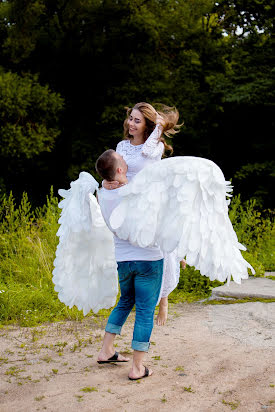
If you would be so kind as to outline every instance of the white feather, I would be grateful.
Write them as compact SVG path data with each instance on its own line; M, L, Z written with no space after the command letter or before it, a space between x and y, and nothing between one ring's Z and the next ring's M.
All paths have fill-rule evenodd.
M65 198L58 205L63 209L59 220L60 226L58 231L59 243L57 247L53 273L53 281L60 300L71 308L75 305L79 310L83 310L84 316L92 309L96 314L100 309L114 307L118 291L117 266L115 259L113 235L106 225L102 216L100 208L93 193L99 185L89 173L82 172L77 180L72 182L70 190L59 190L59 194Z
M175 157L156 162L146 167L138 173L121 193L121 203L111 216L111 225L120 238L122 233L129 234L124 239L134 239L134 243L139 246L158 244L164 252L170 253L174 250L179 259L187 257L187 262L193 265L205 276L223 281L232 277L238 283L249 276L247 270L250 266L241 255L240 250L245 250L244 246L239 243L228 215L228 202L227 197L231 195L232 187L230 182L225 181L223 173L215 163L206 159L191 157ZM129 211L134 202L137 206ZM150 216L155 218L150 220Z

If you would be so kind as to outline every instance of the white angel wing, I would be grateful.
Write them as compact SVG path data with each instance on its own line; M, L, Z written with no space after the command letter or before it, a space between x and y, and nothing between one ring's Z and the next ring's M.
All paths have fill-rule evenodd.
M186 258L187 263L200 271L202 275L207 276L212 280L229 281L232 275L235 282L239 283L248 276L247 268L253 269L249 263L242 257L240 250L246 250L239 242L228 215L228 206L229 202L226 198L232 190L231 183L225 181L222 171L215 163L207 159L192 157L174 157L162 160L146 167L136 175L134 179L120 190L121 202L114 210L110 218L110 224L117 236L143 248L157 243L164 252L176 251L178 259Z
M107 309L114 306L118 292L117 265L115 258L113 235L104 222L98 203L93 193L98 187L98 183L89 173L81 172L78 179L71 183L70 190L59 190L59 194L65 198L58 204L62 211L59 221L60 227L57 233L59 237L59 243L57 247L53 273L53 281L60 300L71 308L74 305L86 315L91 309L96 313L103 308Z

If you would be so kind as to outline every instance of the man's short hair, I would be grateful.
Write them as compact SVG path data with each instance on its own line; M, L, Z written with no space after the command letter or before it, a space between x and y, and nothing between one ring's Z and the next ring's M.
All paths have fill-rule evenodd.
M108 181L113 181L116 173L117 161L117 160L114 155L115 151L111 149L109 149L102 153L97 160L95 165L97 173L104 179Z

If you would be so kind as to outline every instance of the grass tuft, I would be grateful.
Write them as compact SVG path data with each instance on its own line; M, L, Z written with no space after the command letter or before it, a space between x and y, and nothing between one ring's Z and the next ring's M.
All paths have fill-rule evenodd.
M173 370L176 371L184 371L184 367L180 366L178 366Z
M275 299L271 298L270 299L266 298L248 297L240 299L238 298L231 298L227 300L217 300L213 299L203 302L204 305L220 305L235 304L253 302L257 302L270 303L275 302Z
M98 392L98 389L95 387L85 387L81 389L80 390L86 393L94 392Z
M239 404L239 401L233 402L231 402L223 400L222 401L223 404L231 407L231 411L232 410L238 409L237 408Z
M187 387L184 387L184 391L191 393L192 393L196 392L191 388L191 386Z

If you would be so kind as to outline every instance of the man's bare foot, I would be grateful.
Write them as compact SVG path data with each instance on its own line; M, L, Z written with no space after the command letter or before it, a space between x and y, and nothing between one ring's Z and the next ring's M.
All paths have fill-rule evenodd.
M168 316L168 299L166 298L162 298L160 302L159 309L159 314L158 312L156 323L157 321L157 325L162 326L165 324Z
M100 351L99 355L98 356L98 361L107 361L112 357L114 356L115 352L116 351L108 352ZM117 361L125 361L125 362L130 360L131 359L123 356L119 353L118 356Z
M186 268L186 264L187 264L185 260L186 259L183 259L180 261L181 267L183 270Z
M153 373L153 371L149 369L144 366L142 366L139 368L138 368L133 365L132 369L130 371L128 376L130 380L137 380L143 378L147 376L151 376ZM148 374L146 373L146 369L148 370Z

